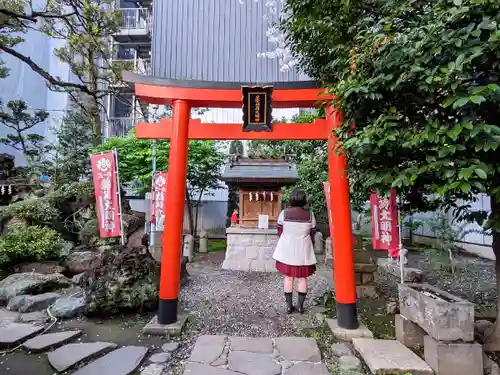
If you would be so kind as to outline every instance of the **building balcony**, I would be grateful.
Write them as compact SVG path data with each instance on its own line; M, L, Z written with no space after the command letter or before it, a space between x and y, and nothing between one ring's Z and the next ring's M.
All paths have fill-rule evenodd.
M152 71L151 66L151 59L114 59L112 62L113 66L118 68L123 71L124 70L132 72L143 75L151 75Z
M105 123L103 131L103 139L105 140L111 137L126 137L131 130L135 129L137 123L146 121L140 118L126 117L121 118L109 118Z
M120 43L133 42L144 42L151 41L151 11L146 8L122 8L118 9L122 14L122 24L118 32L114 36L115 40Z

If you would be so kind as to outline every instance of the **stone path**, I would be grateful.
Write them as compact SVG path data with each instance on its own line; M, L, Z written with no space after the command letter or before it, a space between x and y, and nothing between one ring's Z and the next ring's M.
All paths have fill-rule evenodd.
M234 337L211 335L206 335L198 338L184 370L184 375L279 375L283 374L290 375L329 375L328 369L325 364L321 362L321 355L315 340L311 338L299 337L262 338L246 337Z

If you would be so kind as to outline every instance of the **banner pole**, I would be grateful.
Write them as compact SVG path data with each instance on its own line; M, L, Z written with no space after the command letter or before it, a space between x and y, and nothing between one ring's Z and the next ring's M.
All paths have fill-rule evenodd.
M117 150L113 148L113 152L115 160L115 170L117 187L118 201L119 208L120 228L120 232L121 242L122 246L125 246L125 237L123 224L122 211L122 207L121 190L119 176L118 159Z
M156 199L155 185L156 169L156 140L152 140L152 172L151 195L151 199L154 203ZM152 206L152 211L151 210L150 217L150 246L153 248L156 244L156 238L155 234L157 229L156 226L156 222L157 218L156 218L154 206L151 205L151 201L149 206Z

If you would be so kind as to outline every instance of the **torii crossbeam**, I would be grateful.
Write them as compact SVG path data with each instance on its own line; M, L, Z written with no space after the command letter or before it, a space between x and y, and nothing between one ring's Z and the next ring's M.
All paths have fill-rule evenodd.
M188 149L188 139L238 140L328 140L328 161L330 188L333 193L330 197L333 214L333 226L335 230L333 241L334 280L336 291L338 325L344 329L358 329L356 307L357 303L348 177L346 156L334 150L337 141L332 131L341 125L343 116L332 107L327 107L327 119L317 119L313 124L272 124L272 131L244 131L242 124L206 124L197 119L190 119L190 110L194 107L242 108L242 83L229 83L183 80L172 80L123 72L124 80L134 85L136 97L146 103L172 105L172 120L163 119L158 123L138 123L135 136L146 139L170 139L169 167L168 172L165 211L168 215L168 223L163 236L159 300L158 323L167 325L177 321L178 301L180 282L180 259L182 255L182 240ZM272 84L272 108L294 108L317 107L321 102L332 98L313 82L289 82Z

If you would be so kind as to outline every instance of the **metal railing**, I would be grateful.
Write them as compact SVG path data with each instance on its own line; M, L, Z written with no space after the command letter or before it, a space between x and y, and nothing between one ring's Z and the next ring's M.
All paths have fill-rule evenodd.
M151 17L151 13L149 9L145 8L122 8L118 10L121 11L123 15L121 29L147 29L149 32Z
M114 59L112 62L114 66L118 66L122 70L130 71L138 74L147 75L151 75L152 70L151 67L151 59Z
M144 119L140 118L125 117L121 118L110 118L106 121L104 129L104 139L107 139L111 137L124 137L128 135L130 130L135 129L136 123L140 122L144 122Z

